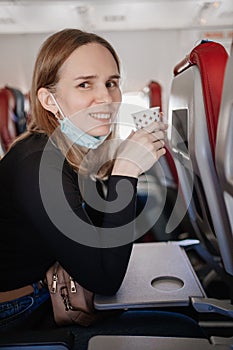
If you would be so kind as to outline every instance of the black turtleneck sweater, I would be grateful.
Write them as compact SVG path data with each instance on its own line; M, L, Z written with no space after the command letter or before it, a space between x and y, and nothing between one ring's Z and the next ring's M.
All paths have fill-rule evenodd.
M33 134L23 140L16 143L0 161L0 291L6 291L22 287L44 278L47 270L57 259L65 269L82 285L93 292L106 295L115 293L119 288L124 277L127 267L132 247L135 211L136 207L136 193L137 179L129 177L115 176L110 176L107 185L108 190L104 203L105 209L93 208L85 202L80 194L79 177L64 158L60 151L48 139L45 135ZM99 182L88 181L85 185L92 203L97 203L99 197L94 189L99 187ZM114 210L112 204L117 199L124 202L120 209Z

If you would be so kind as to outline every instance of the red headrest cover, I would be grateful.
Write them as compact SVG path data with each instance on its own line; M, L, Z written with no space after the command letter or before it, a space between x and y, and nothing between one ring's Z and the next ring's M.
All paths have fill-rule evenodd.
M16 129L14 121L11 118L10 111L14 105L15 102L14 97L10 91L6 88L2 88L1 90L0 88L0 136L4 149L4 151L7 151L11 143L12 143L16 136Z
M213 154L215 149L217 128L219 112L220 108L225 69L228 57L228 55L223 46L217 43L211 42L207 42L201 44L194 48L190 54L190 62L198 66L200 71L202 82L206 115L208 128L209 136L211 147Z
M161 86L158 82L152 81L151 81L148 86L149 88L150 103L150 107L154 107L158 106L160 107L160 111L162 111L162 90Z
M188 56L174 68L174 74L176 75L193 65L197 65L199 69L201 76L204 97L204 101L207 123L210 143L213 155L215 150L217 126L221 100L223 83L226 64L227 63L228 55L224 47L220 44L213 42L203 42L195 47Z

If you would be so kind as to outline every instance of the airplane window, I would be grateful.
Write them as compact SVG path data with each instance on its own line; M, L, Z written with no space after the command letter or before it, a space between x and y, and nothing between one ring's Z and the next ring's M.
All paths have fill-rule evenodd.
M123 103L125 103L132 104L136 106L140 106L144 109L149 108L149 96L147 92L141 91L139 92L131 92L123 93L122 98Z
M125 139L130 133L133 128L134 130L134 125L132 121L131 114L141 110L149 108L150 105L148 92L146 91L139 91L134 92L127 92L122 94L122 99L123 105L121 109L119 118L120 122L119 132L122 139Z

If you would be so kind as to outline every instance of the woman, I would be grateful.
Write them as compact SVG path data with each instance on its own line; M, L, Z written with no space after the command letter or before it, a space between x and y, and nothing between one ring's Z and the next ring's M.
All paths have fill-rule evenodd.
M48 289L39 281L44 280L47 270L55 261L59 261L69 274L85 288L95 293L108 295L116 293L122 283L130 256L134 237L133 224L135 213L137 179L141 173L149 169L165 152L163 139L166 126L161 123L153 123L146 128L131 133L127 140L121 143L116 139L114 122L121 99L120 82L120 64L116 53L109 43L97 35L74 29L66 29L49 37L41 48L35 64L30 95L31 107L31 115L28 131L19 138L0 162L0 264L1 268L0 299L0 332L23 328L37 327L43 317L51 314ZM102 180L107 181L107 193L103 202ZM113 239L107 240L112 233Z

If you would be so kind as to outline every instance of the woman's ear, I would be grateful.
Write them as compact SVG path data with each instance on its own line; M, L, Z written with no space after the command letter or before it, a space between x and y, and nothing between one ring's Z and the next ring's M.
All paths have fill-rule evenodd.
M43 87L38 90L37 95L40 102L44 109L45 109L51 112L55 115L56 114L58 110L56 105L52 97L50 92L45 88L44 89Z

